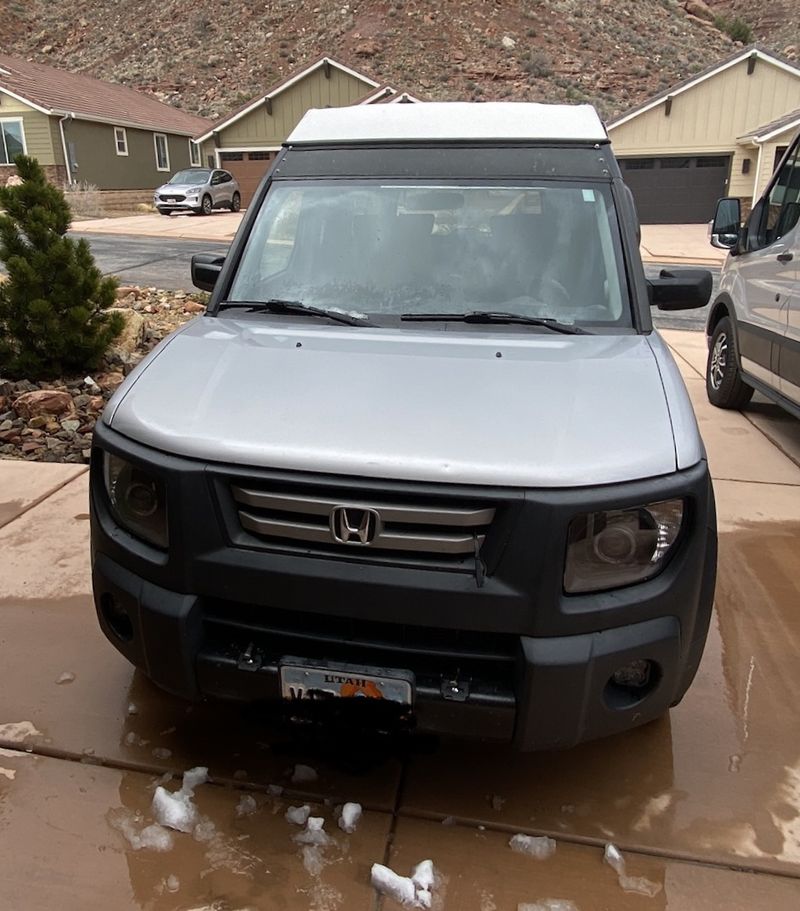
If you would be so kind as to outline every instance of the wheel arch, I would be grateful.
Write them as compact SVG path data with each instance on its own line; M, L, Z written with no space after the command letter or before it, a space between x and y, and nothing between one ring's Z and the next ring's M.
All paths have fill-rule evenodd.
M709 339L713 334L715 328L722 318L727 317L731 320L735 335L737 330L734 303L728 294L724 293L719 295L712 306L707 320L706 329L706 334Z

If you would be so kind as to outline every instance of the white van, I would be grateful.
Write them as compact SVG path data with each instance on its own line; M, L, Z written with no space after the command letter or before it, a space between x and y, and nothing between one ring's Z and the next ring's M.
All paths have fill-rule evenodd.
M713 246L731 250L723 269L719 292L710 312L707 328L709 347L706 376L708 399L717 407L738 409L747 404L756 389L800 418L800 138L799 134L784 156L769 186L742 227L739 200L734 198L720 199L712 227L711 242Z

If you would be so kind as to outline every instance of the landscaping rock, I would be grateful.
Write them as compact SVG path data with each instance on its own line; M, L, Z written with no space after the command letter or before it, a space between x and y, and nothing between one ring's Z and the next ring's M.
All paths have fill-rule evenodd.
M105 392L112 392L124 381L124 375L122 372L114 371L100 374L96 377L96 381L99 388Z
M143 342L145 329L145 319L140 313L132 309L116 307L117 308L109 308L106 312L110 314L118 313L124 318L125 325L120 335L113 343L110 350L120 354L129 354L136 350Z
M47 390L40 390L26 392L19 396L13 403L13 408L17 415L26 420L36 416L49 414L60 415L75 412L72 397L67 391Z

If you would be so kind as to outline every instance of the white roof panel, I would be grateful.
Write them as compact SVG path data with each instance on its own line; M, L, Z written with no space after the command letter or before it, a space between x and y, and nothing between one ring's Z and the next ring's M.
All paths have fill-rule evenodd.
M441 141L452 140L499 141L555 140L599 142L607 140L607 133L595 109L590 105L565 105L506 102L471 103L463 102L425 102L413 104L370 105L308 110L288 138L286 144L367 142L372 141Z

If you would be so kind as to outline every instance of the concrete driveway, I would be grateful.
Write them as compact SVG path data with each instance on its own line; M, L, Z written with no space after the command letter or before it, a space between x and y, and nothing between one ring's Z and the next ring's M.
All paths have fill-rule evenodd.
M302 909L356 911L399 908L391 901L377 902L369 883L370 864L382 861L405 875L421 860L431 857L443 878L433 906L454 911L517 911L548 899L570 900L579 911L704 911L798 911L800 897L800 424L765 403L743 414L716 411L706 402L703 385L704 336L666 330L693 399L715 479L720 528L720 565L715 614L699 676L683 703L666 718L638 730L559 754L515 755L500 747L446 743L431 752L388 756L355 774L343 743L301 747L271 732L255 712L233 706L188 706L155 689L111 648L97 628L89 593L87 475L83 467L0 462L0 578L0 907L27 911L135 909ZM155 785L196 765L209 766L211 783L198 786L195 800L206 825L199 840L178 832L164 852L142 847L137 835L152 819L149 810ZM283 818L287 806L308 801L334 839L317 863L291 839L298 830ZM542 861L510 851L508 840L515 831L556 838L556 854ZM345 800L362 802L365 813L355 833L347 836L335 826L335 805ZM622 885L601 857L609 840L622 849L631 878ZM316 781L291 782L296 762L315 768Z

